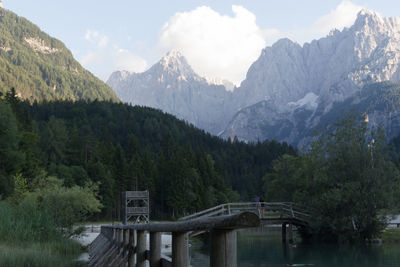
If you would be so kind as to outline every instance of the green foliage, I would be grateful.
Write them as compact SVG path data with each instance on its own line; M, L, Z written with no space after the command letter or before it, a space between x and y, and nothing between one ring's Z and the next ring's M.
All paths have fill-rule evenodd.
M38 206L33 203L28 202L24 202L18 205L13 205L3 201L0 204L0 241L7 242L14 244L17 242L21 243L28 242L46 242L54 240L61 239L61 234L56 231L56 226L53 217L39 208Z
M33 203L44 212L52 217L55 225L67 233L70 233L74 224L82 221L87 218L90 214L98 212L102 206L100 202L97 198L98 190L98 185L90 182L83 187L76 186L68 187L63 187L63 181L54 177L40 177L35 181L36 189L25 197L23 203Z
M2 201L0 203L0 266L72 266L81 249L79 244L69 239L63 237L57 229L52 216L33 203L27 202L17 205Z
M14 203L19 204L26 196L29 192L29 189L27 179L23 177L19 172L18 174L17 174L13 176L14 182L14 191L11 197L11 199Z
M10 91L1 103L8 107L8 112L17 117L11 123L17 132L15 136L19 137L11 150L19 154L22 158L9 173L10 184L5 187L9 192L13 192L12 176L19 173L26 179L30 190L40 188L37 177L54 176L63 181L62 186L70 189L76 185L82 187L89 182L99 183L99 198L103 206L102 213L97 217L119 220L120 210L120 195L123 190L150 190L152 218L163 218L181 215L201 210L222 203L238 199L249 200L253 194L263 194L261 177L270 169L273 160L286 153L295 154L295 150L286 144L280 144L276 142L260 142L253 144L226 141L203 132L172 116L150 108L137 107L116 103L94 101L90 103L82 101L48 102L36 103L22 102Z
M69 240L62 242L55 242L43 244L33 244L22 246L15 246L8 244L0 244L0 266L9 267L19 266L42 267L48 267L59 266L57 267L87 266L87 263L77 262L76 259L81 251L80 245Z
M63 43L49 36L43 32L36 26L27 20L5 9L0 9L0 92L4 93L7 88L15 87L17 92L20 97L33 101L62 99L77 100L81 99L94 100L104 100L119 101L116 95L108 86L82 67L73 57L71 52L67 49ZM47 47L49 51L41 51L27 42L31 40L35 40L39 46Z
M400 229L398 228L394 228L390 229L387 229L383 231L382 236L382 241L386 243L387 242L396 242L396 243L400 242Z
M17 125L15 116L8 104L0 100L0 196L6 196L10 195L13 190L13 180L12 176L18 172L20 168L19 162L22 158L22 153L18 150L18 146L19 138Z
M368 134L366 124L363 120L359 120L352 116L348 116L335 125L335 131L322 137L313 144L309 152L296 158L287 156L275 164L274 172L265 176L265 184L270 200L293 201L300 203L313 211L312 229L319 238L331 241L362 241L378 235L385 225L384 211L394 207L396 198L396 193L399 189L399 171L389 159L388 149L381 129Z

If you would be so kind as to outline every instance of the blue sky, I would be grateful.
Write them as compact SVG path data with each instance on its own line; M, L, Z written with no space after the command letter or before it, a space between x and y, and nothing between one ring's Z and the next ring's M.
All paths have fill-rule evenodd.
M64 42L81 64L101 79L106 80L112 71L122 69L138 72L144 71L158 60L170 49L180 50L186 57L197 73L209 77L229 78L237 84L243 79L249 66L259 55L262 48L271 44L280 38L287 37L301 44L326 35L331 28L341 28L351 25L359 9L364 8L376 11L384 17L391 16L400 16L400 1L396 0L355 0L351 1L345 0L282 0L278 1L258 0L235 1L225 0L204 1L198 0L139 1L133 0L116 0L112 1L94 0L75 0L65 1L43 0L3 0L3 6L37 24L41 29Z

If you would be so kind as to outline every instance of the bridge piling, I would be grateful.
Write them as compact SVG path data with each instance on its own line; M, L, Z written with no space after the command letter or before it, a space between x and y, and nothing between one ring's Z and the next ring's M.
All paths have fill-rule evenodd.
M236 267L237 265L236 258L237 260L237 234L236 230L225 230L215 229L211 231L211 239L210 262L210 267Z
M139 230L141 231L137 231L137 254L136 252L137 258L137 267L146 267L146 234L144 230Z
M173 232L172 235L172 266L175 267L185 267L189 266L189 256L188 237L188 233L186 232Z
M128 265L129 267L134 266L135 262L136 242L136 237L135 239L136 234L136 230L132 229L129 229L129 241L128 258Z
M294 243L293 234L293 224L291 223L289 223L289 243L292 244Z
M161 232L150 232L150 267L160 267L161 257L161 244L162 246Z
M212 247L210 253L210 265L213 267L236 267L237 244L236 243L236 229L252 227L257 227L261 224L258 216L251 212L243 212L238 214L220 216L195 219L187 221L175 222L150 223L146 224L102 226L100 235L90 248L90 259L89 266L128 266L145 267L148 260L150 263L150 267L170 266L177 267L186 267L190 266L188 241L190 232L209 231L211 232ZM161 255L161 232L172 232L172 259ZM146 250L146 232L150 233L150 250Z
M282 242L285 243L286 243L286 234L287 236L286 231L286 227L287 227L286 223L283 223L282 226Z

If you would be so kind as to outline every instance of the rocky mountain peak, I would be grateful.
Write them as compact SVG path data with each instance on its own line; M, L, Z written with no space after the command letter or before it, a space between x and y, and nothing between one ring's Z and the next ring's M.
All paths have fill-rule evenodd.
M296 47L300 47L300 45L296 42L288 38L281 38L275 43L274 43L272 47L278 48L291 49Z
M329 113L336 105L359 94L363 88L377 82L392 81L400 81L400 18L383 18L376 12L364 9L359 12L354 24L350 27L342 30L332 30L328 36L305 44L301 46L287 38L279 40L271 46L265 48L258 59L253 63L240 87L234 91L234 98L238 103L240 110L230 122L222 136L228 137L234 134L241 140L253 141L275 138L294 144L302 134L299 132L312 128L320 122L322 117Z
M352 28L356 30L357 31L368 29L372 29L372 31L379 31L384 27L385 21L378 13L370 10L364 9L362 9L358 14L355 22Z
M358 12L356 21L359 21L368 19L374 21L381 21L382 19L380 15L376 12L372 10L364 9L363 9ZM355 24L357 24L356 22Z
M163 57L161 59L158 63L151 68L151 69L156 68L158 73L160 70L164 73L175 76L175 75L182 76L183 79L185 79L197 77L197 74L196 74L188 63L186 59L179 51L175 50L172 50L169 52Z

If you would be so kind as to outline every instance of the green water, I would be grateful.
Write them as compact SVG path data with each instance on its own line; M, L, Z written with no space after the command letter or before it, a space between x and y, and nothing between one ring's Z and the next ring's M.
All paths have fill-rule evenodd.
M355 245L308 245L297 243L295 247L282 244L280 237L280 232L270 232L258 233L240 232L238 235L238 267L267 267L290 266L341 267L389 267L400 266L400 243L392 243L379 245L375 244ZM200 267L209 266L208 249L206 244L202 249L191 253L191 263L193 267Z

